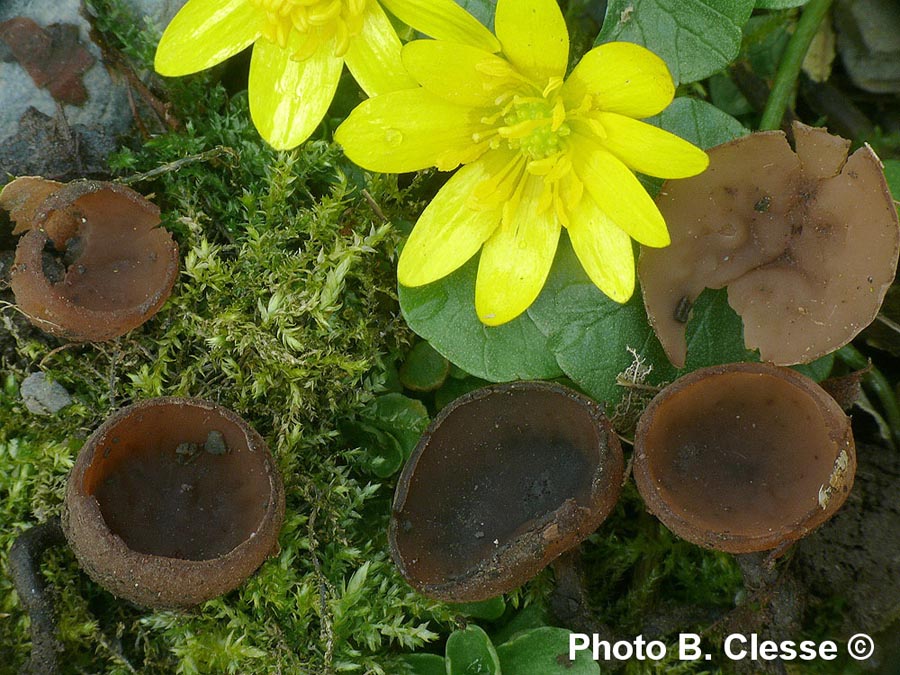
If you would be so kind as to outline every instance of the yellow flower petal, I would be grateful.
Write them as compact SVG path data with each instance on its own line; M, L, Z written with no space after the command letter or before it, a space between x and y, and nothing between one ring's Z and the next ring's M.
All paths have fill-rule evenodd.
M433 38L472 46L496 53L500 48L498 41L484 26L452 0L380 0L381 4L402 21L413 28Z
M490 153L480 160L461 168L441 189L422 214L402 251L398 265L398 281L405 286L418 286L432 282L449 274L469 260L496 229L500 221L502 209L476 210L468 205L470 197L475 188L499 169L510 158L507 152Z
M154 67L163 76L180 76L203 70L221 62L252 44L261 35L266 15L251 4L249 0L189 0L176 15L165 30L156 51Z
M576 208L570 211L570 223L567 230L574 250L582 265L592 282L611 299L620 303L626 303L633 293L635 285L635 269L631 239L628 234L616 226L614 222L601 210L590 196L584 195Z
M556 0L498 0L495 17L495 30L505 55L521 72L543 88L551 77L564 77L568 63L569 45L567 27Z
M404 45L402 53L403 63L412 77L428 91L445 100L463 105L478 107L486 107L494 104L498 94L506 91L517 84L516 74L508 61L484 50L466 45L434 40L418 40Z
M614 113L599 113L594 116L602 125L608 136L602 140L602 145L634 170L652 176L667 178L685 178L699 174L707 168L709 160L705 152L690 143L671 133L654 126Z
M343 65L342 59L332 55L332 44L325 44L309 58L299 62L290 59L291 50L281 48L264 38L257 41L252 54L249 77L249 100L251 116L261 136L276 149L291 149L307 139L322 120L333 98Z
M369 2L363 16L364 20L361 33L352 38L344 59L348 68L358 83L370 97L391 91L415 87L416 83L407 72L401 59L401 43L389 19L377 2Z
M597 106L604 111L613 112L635 118L643 118L657 114L670 104L674 96L674 84L665 62L647 49L635 44L623 42L612 42L595 47L584 56L568 78L562 89L566 104L572 107L580 106L586 95L594 95Z
M652 199L634 175L621 161L591 138L576 133L570 145L573 167L583 183L588 194L616 225L642 244L653 247L668 246L670 240L664 219Z
M525 179L520 200L516 209L496 230L483 246L476 281L475 298L476 312L483 323L490 326L500 325L514 319L528 308L539 295L551 268L559 237L560 225L552 208L539 213L537 207L542 191L542 178L530 176Z
M388 93L368 100L357 106L336 131L335 138L343 147L346 155L354 162L365 169L385 173L404 173L435 166L442 170L451 170L460 164L475 160L480 154L472 140L472 135L482 127L478 110L449 103L420 88Z

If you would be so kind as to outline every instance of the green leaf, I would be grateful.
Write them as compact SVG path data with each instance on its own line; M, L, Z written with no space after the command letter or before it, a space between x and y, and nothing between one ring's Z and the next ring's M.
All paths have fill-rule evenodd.
M376 398L362 413L364 418L369 420L371 424L384 431L388 432L398 440L404 454L407 458L418 442L430 422L427 410L422 402L396 393L390 393Z
M521 379L550 379L561 376L562 372L548 348L545 338L528 315L524 314L509 323L496 327L488 327L482 324L476 314L474 304L474 290L478 261L477 255L453 274L426 286L414 288L399 286L399 295L402 312L409 326L449 360L467 372L484 380L499 382Z
M723 69L738 55L742 39L742 27L749 17L754 7L754 0L641 0L610 0L603 26L595 44L613 41L627 41L645 46L665 60L676 83L687 83L703 79Z
M497 652L486 633L476 625L469 625L466 629L454 631L448 639L446 646L446 675L501 675L501 670Z
M494 17L496 5L496 0L455 0L457 4L461 6L492 32L494 28Z
M408 458L430 421L426 408L422 402L406 397L398 393L389 393L376 398L361 411L360 418L342 425L342 432L348 441L366 450L366 468L377 476L383 478L393 475Z
M573 661L569 660L569 641L570 631L554 627L543 627L520 633L504 644L497 647L497 652L503 672L518 675L599 675L601 671L598 664L592 660L590 651L578 651Z
M756 8L774 10L789 9L804 6L809 0L756 0Z
M451 378L435 393L435 406L437 410L441 410L447 405L456 399L470 392L483 387L491 383L484 380L472 377L462 379L455 379Z
M894 199L896 200L900 200L900 160L893 159L883 160L884 171L888 185Z
M545 334L560 366L569 377L595 399L613 405L619 401L625 391L615 381L638 357L652 367L647 383L658 384L675 379L678 375L701 367L737 361L758 360L755 354L743 346L743 329L740 317L728 306L726 291L704 291L693 307L687 329L688 356L685 368L679 372L671 365L649 324L639 291L626 305L620 305L609 299L593 285L582 269L566 236L561 242L554 265L555 271L541 295L528 312Z
M450 371L450 362L436 351L428 343L423 341L416 344L407 356L399 371L400 380L405 387L414 391L424 392L437 390L441 386L448 376Z
M399 667L400 671L403 675L446 675L447 672L444 658L440 656L432 654L409 654L401 656L399 660L400 663Z
M833 352L807 364L803 364L792 366L793 369L810 378L817 382L821 382L829 377L833 368L835 357Z
M460 614L477 619L493 621L501 617L506 609L506 603L503 595L477 602L449 604L452 609Z
M705 101L687 97L678 97L659 115L646 119L645 121L665 129L702 148L707 149L750 133L738 120Z

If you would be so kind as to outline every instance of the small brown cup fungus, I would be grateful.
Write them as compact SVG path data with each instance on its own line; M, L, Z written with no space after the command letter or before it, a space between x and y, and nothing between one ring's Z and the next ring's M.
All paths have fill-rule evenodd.
M154 608L187 608L240 586L276 548L285 507L282 480L263 439L236 414L213 403L197 399L159 398L143 401L116 412L94 432L82 448L68 482L62 520L66 537L82 567L95 581L114 594L142 606Z
M538 381L489 386L466 395L447 405L424 434L402 472L395 494L389 538L392 557L407 581L425 596L452 602L478 601L509 591L531 578L557 556L581 542L601 524L617 502L623 477L623 458L619 442L599 404L563 386Z
M11 278L11 285L17 304L36 326L54 335L73 341L101 341L120 336L142 324L158 311L170 294L178 273L178 249L170 234L160 226L159 209L130 188L118 184L84 180L63 184L35 177L21 177L5 186L0 194L0 208L7 209L16 225L13 234L21 234Z
M769 365L747 363L712 367L694 371L668 386L651 402L638 424L635 440L634 475L638 489L650 511L679 536L699 545L736 554L773 549L800 538L831 517L843 505L852 485L857 462L849 420L835 401L815 382L792 370Z
M781 131L755 133L711 149L709 169L696 177L666 182L656 201L669 227L672 243L665 249L642 248L638 270L649 319L673 365L684 366L686 355L685 330L691 307L704 288L728 288L728 302L743 319L746 347L759 349L762 360L782 365L804 364L844 346L874 319L895 274L900 246L900 225L879 159L867 145L847 157L850 142L818 129L794 123L795 153Z

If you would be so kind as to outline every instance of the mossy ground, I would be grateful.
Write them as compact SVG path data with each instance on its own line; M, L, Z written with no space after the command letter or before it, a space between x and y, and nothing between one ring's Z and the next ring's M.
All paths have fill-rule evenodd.
M380 479L367 468L378 448L354 446L339 430L380 393L398 389L397 369L414 342L396 303L396 255L405 224L414 221L440 177L370 177L352 166L329 140L332 125L359 99L352 81L345 82L320 135L293 152L277 154L260 141L249 120L245 91L224 84L232 74L222 69L171 83L166 95L184 127L124 147L112 162L121 178L166 168L131 185L157 202L181 249L182 271L173 295L155 318L123 338L105 344L63 345L23 326L10 305L0 308L0 322L15 350L0 350L0 523L0 672L16 672L29 654L28 622L8 577L6 555L18 532L59 512L67 474L84 439L111 411L134 400L161 395L197 396L213 400L240 413L265 437L284 476L288 507L278 555L238 590L185 613L143 611L113 597L87 579L67 549L51 551L42 569L56 590L65 673L396 673L395 655L420 649L442 652L441 643L462 620L458 609L420 597L402 581L389 559L385 535L394 478ZM651 613L672 602L728 611L743 586L734 559L679 542L646 513L630 487L607 526L587 542L584 555L592 609L624 635L637 634ZM548 571L509 598L502 618L484 625L497 637L519 627L547 621L553 573ZM138 68L147 68L154 44L113 2L96 0L102 19L96 23L112 46L125 52ZM75 402L51 418L30 415L17 393L26 373L39 369L67 387ZM704 665L666 663L649 670L632 663L627 672L703 672ZM461 393L463 373L454 373L445 390ZM422 396L433 411L448 395Z

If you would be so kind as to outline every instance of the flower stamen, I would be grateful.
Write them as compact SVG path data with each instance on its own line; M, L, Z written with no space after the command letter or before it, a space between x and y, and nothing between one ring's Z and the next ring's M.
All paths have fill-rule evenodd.
M363 15L368 0L249 0L253 5L265 12L267 20L263 32L264 37L282 48L289 49L293 60L302 61L318 51L323 44L333 40L333 54L339 57L346 53L353 38L361 32L363 24Z

